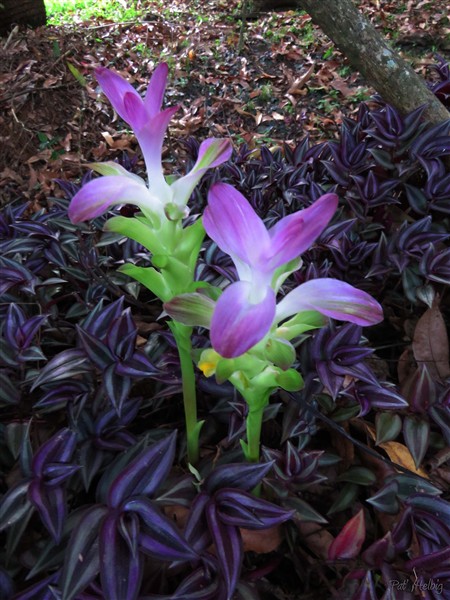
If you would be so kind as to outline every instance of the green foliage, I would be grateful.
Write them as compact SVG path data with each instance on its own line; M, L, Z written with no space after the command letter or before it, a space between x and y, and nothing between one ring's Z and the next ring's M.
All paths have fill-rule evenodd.
M128 0L124 3L120 2L110 2L107 0L44 0L48 17L48 22L53 25L72 24L75 22L82 22L92 18L100 18L115 21L123 21L132 20L138 18L142 11L139 0Z
M272 85L270 83L263 85L260 89L261 93L260 94L260 98L263 102L267 102L271 100L272 99L274 94Z

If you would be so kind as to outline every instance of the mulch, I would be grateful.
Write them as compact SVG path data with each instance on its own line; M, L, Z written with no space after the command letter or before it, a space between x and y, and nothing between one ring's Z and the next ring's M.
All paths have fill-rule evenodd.
M112 160L124 152L132 155L139 151L134 136L118 118L96 85L92 70L100 64L116 69L134 85L144 90L155 64L165 59L170 65L170 80L165 99L165 104L180 104L180 110L171 124L167 151L183 158L179 140L192 135L203 139L209 136L230 136L236 146L244 142L253 147L264 143L275 147L283 142L296 143L306 135L317 141L336 137L342 119L355 113L361 100L373 93L319 29L312 24L308 15L295 12L269 13L247 23L242 52L238 53L240 14L237 1L211 4L203 0L191 5L173 1L163 14L156 2L148 2L148 10L140 21L127 23L92 21L61 27L48 26L32 29L15 27L8 36L0 38L0 207L19 198L40 204L53 195L62 195L54 179L78 180L85 171L85 164L90 161ZM434 61L433 50L446 51L449 31L444 1L405 3L406 12L398 13L398 3L367 0L360 7L400 48L404 48L417 70L425 75Z

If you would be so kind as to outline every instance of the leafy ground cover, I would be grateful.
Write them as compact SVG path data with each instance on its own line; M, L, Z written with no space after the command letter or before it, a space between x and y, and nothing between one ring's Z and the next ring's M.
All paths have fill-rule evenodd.
M206 599L379 598L450 598L450 513L449 490L450 402L448 337L450 264L449 238L449 123L426 130L419 110L404 118L381 101L359 102L370 92L304 14L267 15L249 23L244 49L238 57L238 6L146 5L139 23L116 24L92 19L82 25L13 33L3 44L5 93L1 182L4 207L0 219L1 303L0 373L2 498L0 510L4 544L0 574L0 596L17 599ZM164 256L151 257L141 244L104 227L107 217L122 216L122 226L135 221L136 209L132 204L75 225L66 214L72 197L93 177L84 167L85 162L117 159L123 168L142 176L143 166L135 135L99 93L92 71L100 64L114 67L142 93L157 62L166 60L171 74L164 105L182 104L172 121L163 151L166 172L184 175L197 159L201 139L231 136L235 147L230 160L207 172L190 200L191 215L202 214L211 185L220 180L240 191L269 228L329 192L339 195L339 210L303 256L303 263L282 286L285 296L298 285L330 276L368 293L382 305L385 320L372 328L334 321L315 331L297 330L294 355L266 347L281 374L291 359L305 381L298 392L282 379L263 413L261 462L246 463L239 440L245 436L248 406L229 381L211 376L209 365L195 371L201 429L199 460L192 469L186 464L180 362L176 347L177 338L155 294L126 275L122 267L166 269ZM421 39L425 20L436 28L432 43L445 47L445 14L426 2L417 9L397 4L362 5L398 43ZM209 290L237 280L233 261L213 241L205 241L194 275ZM450 68L426 46L416 63L439 98L449 105ZM203 326L193 336L195 362L210 342Z
M49 24L57 25L67 24L71 25L75 22L84 22L88 21L92 18L119 22L133 19L136 20L141 17L143 12L141 1L124 1L112 3L105 0L97 0L93 2L90 0L46 0L46 8L48 15L48 20Z
M109 106L100 98L91 71L98 64L115 68L138 86L144 87L154 63L167 59L171 69L170 100L181 104L182 110L171 128L172 143L193 133L204 138L210 135L228 135L237 143L277 145L282 141L297 141L307 134L318 140L336 137L343 116L356 112L359 102L372 93L306 15L293 13L269 14L249 23L246 32L246 43L241 54L237 55L240 23L238 3L169 3L147 2L141 4L141 16L118 23L93 18L84 22L84 11L68 13L69 24L13 34L1 44L1 82L4 89L1 114L0 185L3 205L17 191L35 199L45 199L46 194L55 192L54 177L70 178L83 176L85 161L116 157L125 150L134 154L136 146L131 132L116 127ZM432 76L433 51L448 51L448 20L445 0L418 6L383 2L383 11L371 2L363 4L364 11L376 20L388 37L394 38L400 49L411 55L418 72Z

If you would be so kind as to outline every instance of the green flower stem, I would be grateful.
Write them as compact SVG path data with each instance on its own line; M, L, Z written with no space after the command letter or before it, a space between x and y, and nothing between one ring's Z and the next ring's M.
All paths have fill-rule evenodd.
M242 445L246 459L250 462L259 462L260 456L260 441L261 433L264 411L269 402L270 390L249 390L245 393L244 397L249 407L246 422L247 443Z
M191 340L192 328L179 323L174 320L168 324L176 340L180 360L182 379L183 398L187 441L187 455L189 463L196 464L199 458L199 436L203 421L199 422L197 420L196 385L194 368L194 364L192 358L192 345Z
M107 230L119 233L139 242L151 252L153 267L142 267L127 263L121 267L120 271L136 279L156 295L163 303L178 295L192 291L196 263L206 231L200 219L184 229L180 217L177 221L158 217L143 209L144 216L139 216L132 219L117 216L109 220ZM169 325L176 342L180 359L187 443L187 455L189 463L194 464L199 460L199 435L203 422L197 422L196 387L191 338L193 328L172 320Z
M249 462L259 462L260 444L260 439L264 409L263 407L255 410L250 409L246 421L247 443L247 448L246 457Z

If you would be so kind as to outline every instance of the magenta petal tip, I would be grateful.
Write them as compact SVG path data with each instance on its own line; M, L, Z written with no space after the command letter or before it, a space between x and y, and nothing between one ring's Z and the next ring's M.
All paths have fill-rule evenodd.
M275 294L271 288L267 288L266 294L262 301L255 304L250 301L252 286L249 282L239 281L230 285L218 300L211 322L211 342L214 349L225 358L234 358L246 352L260 341L269 331L275 317L276 303Z

